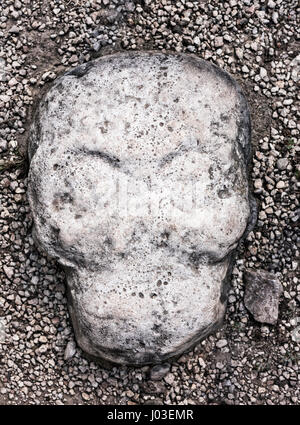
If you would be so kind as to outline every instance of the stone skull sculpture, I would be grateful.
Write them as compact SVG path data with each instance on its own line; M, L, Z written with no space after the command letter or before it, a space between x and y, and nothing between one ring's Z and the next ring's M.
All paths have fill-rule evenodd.
M140 365L160 362L186 351L220 324L225 311L227 282L230 275L233 252L249 227L254 215L248 185L247 168L250 152L250 124L247 104L238 86L230 76L215 66L191 55L150 52L126 52L103 57L78 67L56 80L38 107L30 133L29 153L30 165L28 193L35 226L35 239L38 245L64 267L67 276L69 308L77 340L82 349L93 358L120 364Z

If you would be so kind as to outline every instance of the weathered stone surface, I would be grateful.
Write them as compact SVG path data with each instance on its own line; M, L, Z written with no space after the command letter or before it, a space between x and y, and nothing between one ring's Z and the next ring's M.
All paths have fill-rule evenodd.
M245 291L244 302L246 307L253 316L255 320L262 323L275 324L278 318L278 311L279 299L282 292L283 291L282 286L274 274L261 270L247 270L244 274L244 278L246 286Z
M218 68L193 56L150 52L128 52L107 56L78 67L57 80L40 103L30 134L29 155L31 159L28 194L35 224L35 238L38 245L65 267L69 291L69 307L78 343L86 353L96 358L123 364L159 363L188 349L218 326L225 312L227 284L230 275L233 251L255 217L248 187L247 168L250 152L250 124L247 104L239 88L230 76Z
M69 341L66 347L64 354L64 358L65 360L69 360L75 355L76 351L76 345L74 341L72 340L70 341Z

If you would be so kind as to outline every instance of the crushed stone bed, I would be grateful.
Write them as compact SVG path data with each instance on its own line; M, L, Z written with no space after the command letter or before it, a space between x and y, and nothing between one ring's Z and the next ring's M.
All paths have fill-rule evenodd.
M296 35L297 2L293 0L239 1L143 1L74 0L70 1L2 0L0 6L0 404L244 404L300 404L299 379L300 282L297 272L299 253L297 246L297 230L299 223L299 147L299 103L296 86L300 67L299 46ZM217 65L232 75L242 87L250 106L252 126L253 159L251 178L258 207L258 223L239 249L234 268L226 315L222 328L172 364L165 364L153 370L148 366L140 368L122 367L104 368L85 358L80 348L76 345L67 307L64 272L54 261L37 251L32 239L32 220L26 195L28 163L26 156L28 131L37 103L53 80L69 69L95 58L122 50L159 50L194 54ZM246 269L262 269L275 274L283 289L280 299L278 321L273 325L256 322L244 305L245 284L243 278Z

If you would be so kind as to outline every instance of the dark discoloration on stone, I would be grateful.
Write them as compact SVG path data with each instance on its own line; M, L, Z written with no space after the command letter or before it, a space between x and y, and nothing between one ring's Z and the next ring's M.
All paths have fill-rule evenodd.
M116 157L112 155L107 154L107 153L95 150L91 150L83 149L83 148L77 151L69 152L76 156L77 155L85 155L94 157L99 158L106 162L107 162L114 167L120 167L120 160Z
M93 67L93 62L86 62L88 63L79 66L64 74L67 76L74 76L78 78L80 78L87 74Z
M232 272L234 265L234 261L236 256L236 252L234 249L232 252L228 254L227 258L228 262L228 267L226 275L222 282L221 290L220 301L221 303L225 304L227 303L227 299L230 287Z

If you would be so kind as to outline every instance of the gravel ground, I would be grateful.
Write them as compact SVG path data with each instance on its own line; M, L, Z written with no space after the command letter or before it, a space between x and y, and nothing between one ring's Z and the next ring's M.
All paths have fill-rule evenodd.
M300 330L300 281L297 275L297 222L299 214L298 192L300 171L297 165L299 122L297 87L300 59L297 37L297 0L161 1L57 0L0 0L0 186L0 404L278 404L300 404L299 334ZM76 346L67 310L63 272L54 262L36 250L31 237L32 222L26 198L27 173L26 142L30 121L36 102L53 79L67 68L111 52L122 50L154 49L193 53L222 67L239 81L250 103L253 127L253 158L252 179L259 212L257 225L239 250L234 271L227 312L223 327L173 364L152 369L123 367L106 370L84 358L82 351ZM246 268L262 269L275 273L283 287L277 325L266 325L255 322L243 304L244 290L243 273Z

